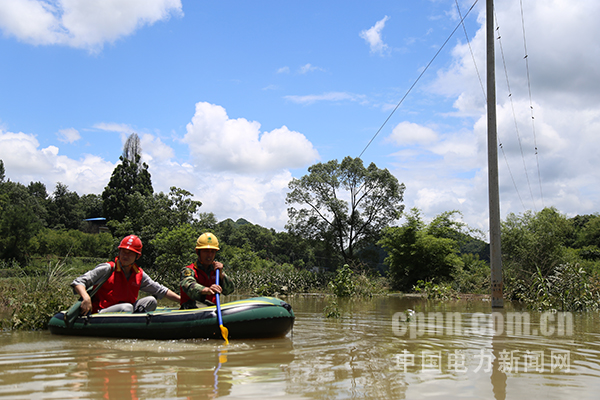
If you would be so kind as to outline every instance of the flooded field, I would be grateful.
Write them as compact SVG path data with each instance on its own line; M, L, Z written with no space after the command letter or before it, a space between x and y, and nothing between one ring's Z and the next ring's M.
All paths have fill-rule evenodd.
M507 302L504 309L491 309L489 302L480 300L440 302L390 296L366 300L337 301L342 315L339 319L324 319L323 308L329 303L326 298L314 296L298 296L287 299L297 315L293 331L282 339L230 341L229 346L218 340L151 341L53 336L48 332L0 332L0 397L14 399L192 399L219 398L244 399L343 399L358 398L381 399L564 399L596 399L600 390L600 323L597 313L533 313L517 309Z

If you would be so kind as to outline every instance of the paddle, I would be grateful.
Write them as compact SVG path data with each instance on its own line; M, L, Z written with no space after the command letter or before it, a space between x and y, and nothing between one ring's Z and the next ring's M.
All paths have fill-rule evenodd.
M220 297L219 293L216 293L216 307L219 325L221 330L222 336L225 341L226 344L228 344L228 330L227 328L223 326L222 319L220 303ZM219 275L220 277L219 269L217 269L216 272L216 285L219 285Z

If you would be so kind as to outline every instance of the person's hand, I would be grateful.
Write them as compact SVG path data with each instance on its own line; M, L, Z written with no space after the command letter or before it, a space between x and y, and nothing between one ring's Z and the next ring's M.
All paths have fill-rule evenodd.
M82 296L82 301L80 309L80 314L83 315L87 314L88 312L92 310L92 302L90 297L86 292L86 296Z
M222 270L223 268L223 264L221 262L215 261L213 262L214 268L215 270L220 269Z
M221 286L214 284L213 284L209 287L205 287L202 291L201 293L204 295L213 295L219 293L219 294L222 293L222 289Z

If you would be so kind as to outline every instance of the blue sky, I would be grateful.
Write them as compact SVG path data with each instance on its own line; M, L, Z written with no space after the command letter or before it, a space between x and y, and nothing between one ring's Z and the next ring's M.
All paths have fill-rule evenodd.
M80 194L101 193L120 157L125 138L134 131L141 137L144 160L149 164L155 191L167 192L172 185L188 190L203 203L201 211L214 213L219 220L241 218L282 231L287 220L285 197L289 180L304 175L311 164L362 154L363 161L391 171L406 186L404 206L420 208L425 219L457 208L470 226L488 231L486 115L485 98L477 73L485 80L485 1L477 2L465 20L465 30L458 29L366 150L366 146L459 23L456 0L287 2L142 0L37 1L13 0L0 3L0 157L4 162L8 179L25 183L41 180L51 193L58 181ZM593 0L541 2L508 0L495 2L500 39L496 41L501 216L553 206L569 216L600 212L598 157L600 104L600 47L595 16L600 15L600 3ZM474 2L457 1L464 16Z

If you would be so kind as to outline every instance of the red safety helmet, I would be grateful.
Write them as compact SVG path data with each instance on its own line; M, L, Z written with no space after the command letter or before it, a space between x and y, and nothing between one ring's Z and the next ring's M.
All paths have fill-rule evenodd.
M130 250L140 255L142 254L142 247L143 247L141 239L138 236L134 235L129 235L123 239L118 247L120 250L121 248Z

